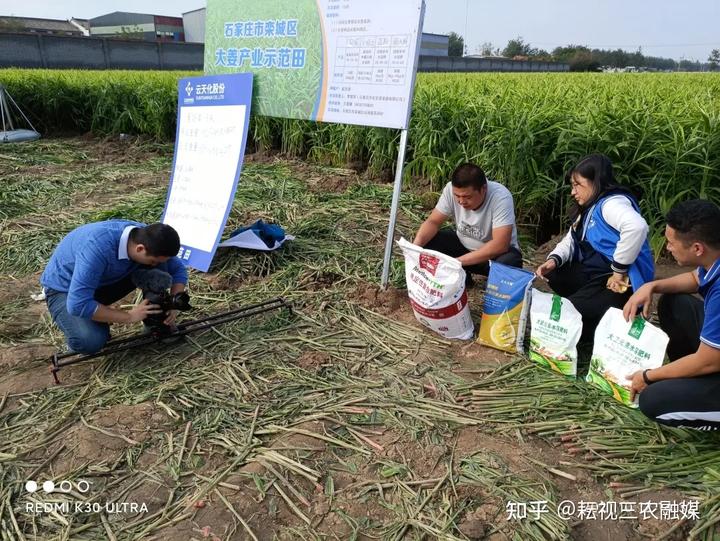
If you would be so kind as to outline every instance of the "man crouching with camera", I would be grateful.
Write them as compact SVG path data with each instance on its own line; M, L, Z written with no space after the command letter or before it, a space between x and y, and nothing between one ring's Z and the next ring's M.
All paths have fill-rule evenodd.
M177 312L175 309L167 311L144 295L144 300L129 311L114 308L110 306L137 288L137 274L134 280L132 274L141 269L154 268L169 274L170 296L184 292L187 284L187 272L184 265L176 256L180 248L179 234L170 226L160 223L148 225L125 220L110 220L81 226L66 235L56 248L40 279L45 292L47 305L53 320L65 335L69 349L76 353L91 354L102 349L110 337L109 324L138 322L163 315L163 325L173 328Z

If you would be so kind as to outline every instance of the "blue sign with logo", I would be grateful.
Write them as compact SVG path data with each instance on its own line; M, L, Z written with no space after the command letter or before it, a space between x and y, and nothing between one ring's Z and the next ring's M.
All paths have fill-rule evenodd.
M185 264L202 271L208 271L231 208L243 164L250 114L253 78L251 72L223 75L183 78L178 81L178 109L176 138L171 180L162 221L174 227L179 232L181 247L178 256Z

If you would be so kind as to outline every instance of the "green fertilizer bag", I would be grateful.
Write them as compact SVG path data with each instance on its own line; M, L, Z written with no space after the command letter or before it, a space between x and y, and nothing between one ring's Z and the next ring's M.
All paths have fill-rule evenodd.
M589 371L586 380L612 395L621 402L632 407L638 406L630 400L630 381L625 378L639 370L652 369L662 366L669 338L662 330L652 325L640 316L629 322L625 321L622 311L616 308L609 308L600 322L595 332L593 352Z
M536 289L532 289L532 299L530 311L531 329L529 356L533 361L567 376L575 377L577 372L577 346L582 330L582 316L568 299L549 293L542 292Z

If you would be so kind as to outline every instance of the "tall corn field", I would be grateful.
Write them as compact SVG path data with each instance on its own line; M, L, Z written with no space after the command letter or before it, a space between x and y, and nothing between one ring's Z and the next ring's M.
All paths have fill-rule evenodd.
M613 160L619 181L633 188L641 198L641 207L653 230L652 244L657 253L662 245L662 218L675 201L699 196L720 202L720 74L561 74L419 74L416 90L405 173L410 186L419 177L430 180L434 190L438 192L455 166L467 160L480 164L490 176L506 184L514 194L519 219L541 241L564 227L568 187L563 184L564 171L585 154L602 151ZM136 133L167 141L175 136L176 80L187 73L175 72L0 70L0 80L44 132ZM375 175L393 171L399 138L398 131L254 116L251 126L251 145L257 149L277 149L287 154L334 165L361 162Z
M36 70L7 69L0 71L0 84L4 85L38 130L43 134L90 132L101 134L126 133L146 135L158 140L170 140L174 138L177 107L177 79L190 74L183 72L120 71Z

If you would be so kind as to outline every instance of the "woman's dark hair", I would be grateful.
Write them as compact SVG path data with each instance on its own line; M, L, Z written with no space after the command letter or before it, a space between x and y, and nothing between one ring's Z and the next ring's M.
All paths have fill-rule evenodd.
M464 163L456 168L453 173L451 179L452 186L459 188L464 188L471 187L478 191L488 184L484 171L477 165L469 163Z
M141 227L137 227L131 230L130 235L130 240L136 244L142 244L145 248L149 256L164 257L171 257L176 256L180 248L180 241L179 236L175 229L169 225L161 223L156 223Z
M595 204L602 197L611 192L615 192L624 193L634 197L630 190L618 184L615 178L612 163L608 157L602 154L596 153L587 156L582 159L572 168L565 174L565 182L570 183L575 175L579 175L587 179L592 183L593 189L593 196L582 206L574 204L570 212L573 222L581 212Z

